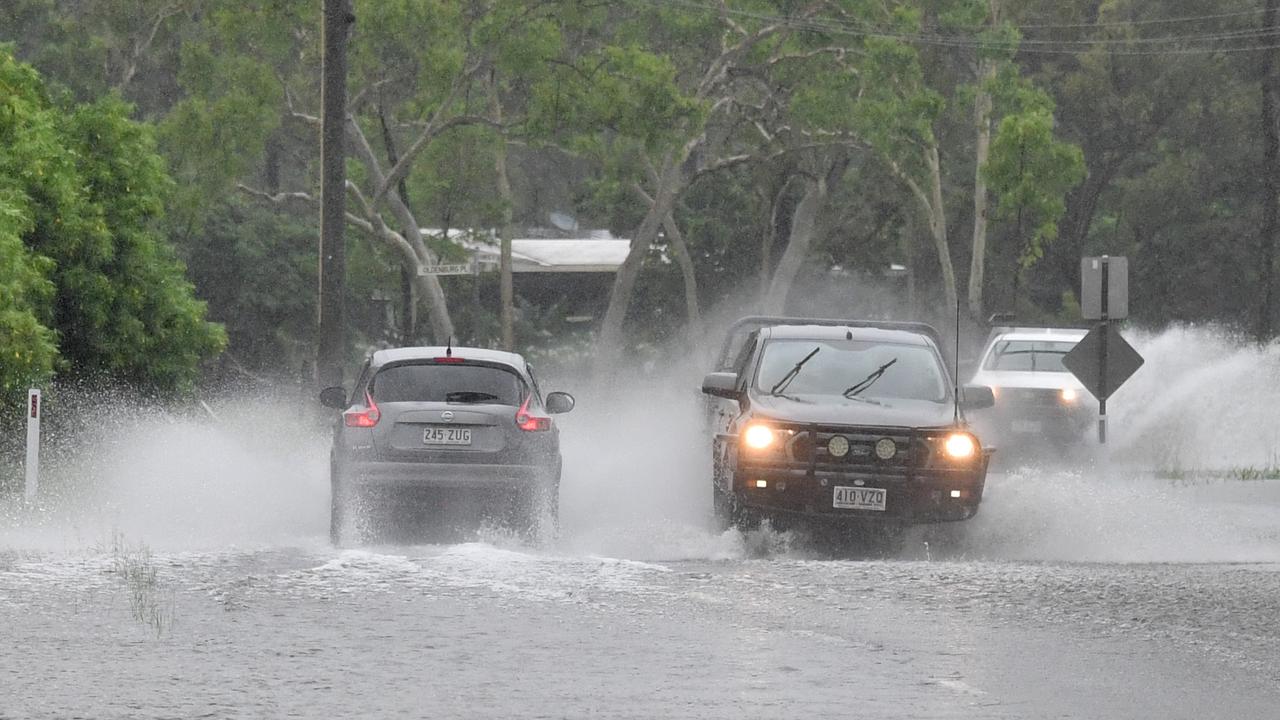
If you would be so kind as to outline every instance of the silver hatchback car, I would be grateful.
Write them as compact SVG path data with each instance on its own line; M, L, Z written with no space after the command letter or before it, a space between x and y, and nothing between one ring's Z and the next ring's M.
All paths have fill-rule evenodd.
M485 515L516 524L522 532L536 526L542 518L556 519L561 463L559 432L551 416L574 408L573 396L559 391L542 395L529 365L519 354L466 347L408 347L375 351L362 368L350 394L340 387L328 387L319 394L323 405L343 411L335 426L331 457L331 539L335 544L368 539L376 528L374 511L444 503L462 496L486 509Z

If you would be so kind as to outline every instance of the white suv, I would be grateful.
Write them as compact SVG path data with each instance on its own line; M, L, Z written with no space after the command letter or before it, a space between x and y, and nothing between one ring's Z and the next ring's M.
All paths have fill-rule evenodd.
M1096 402L1076 377L1063 366L1062 359L1087 333L1086 328L1000 327L992 330L971 383L991 387L995 398L995 406L974 418L979 425L1005 442L1013 443L1041 438L1060 443L1077 441L1083 438L1087 425L1098 416Z

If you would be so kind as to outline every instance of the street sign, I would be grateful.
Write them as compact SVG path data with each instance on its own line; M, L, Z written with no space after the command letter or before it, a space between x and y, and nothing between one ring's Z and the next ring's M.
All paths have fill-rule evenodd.
M1112 323L1101 323L1090 331L1062 360L1063 365L1101 402L1107 398L1142 366L1144 360L1138 352L1125 341Z
M432 266L423 266L419 268L418 274L422 276L427 276L431 275L440 276L465 275L475 274L476 268L472 262L464 262L466 263L443 264L439 264Z
M1082 257L1081 268L1081 294L1080 301L1082 317L1086 319L1105 319L1116 320L1128 318L1128 267L1127 258L1122 256Z

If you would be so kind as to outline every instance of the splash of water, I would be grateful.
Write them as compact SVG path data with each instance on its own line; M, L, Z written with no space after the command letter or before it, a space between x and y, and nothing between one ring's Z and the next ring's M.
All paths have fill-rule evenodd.
M1280 447L1280 347L1259 348L1207 329L1177 328L1156 333L1127 333L1148 362L1112 399L1112 444L1105 455L1097 447L1068 463L1039 461L991 475L981 514L969 523L921 530L931 550L926 555L909 548L907 556L1099 561L1280 561L1280 481L1193 480L1167 472L1177 468L1275 467ZM98 403L66 457L49 464L63 479L53 483L48 512L0 517L0 547L64 548L102 545L116 532L163 550L289 545L326 546L328 437L298 402L226 399L213 403L214 414L179 416L107 402ZM697 363L687 361L672 371L634 378L604 394L582 392L581 383L564 383L579 394L579 408L560 418L565 466L561 491L561 535L544 553L662 560L805 556L791 536L717 531L710 517L710 468ZM503 538L481 537L502 546Z
M0 545L11 547L77 548L99 546L118 534L168 551L318 540L327 525L327 441L293 403L230 399L213 403L208 413L182 415L116 402L78 403L74 410L85 415L80 431L46 450L52 455L39 508L21 515L10 510L11 522L0 523Z

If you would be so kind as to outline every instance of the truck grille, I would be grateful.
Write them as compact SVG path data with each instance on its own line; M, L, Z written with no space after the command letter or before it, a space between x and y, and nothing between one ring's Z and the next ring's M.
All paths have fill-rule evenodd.
M900 468L927 465L929 446L925 440L902 428L856 428L819 427L798 429L786 448L792 461L806 463L813 462L818 466ZM843 438L849 443L849 451L842 457L833 457L828 448L833 438L838 436ZM877 443L885 439L894 441L896 452L891 458L885 459L878 457L875 450Z

